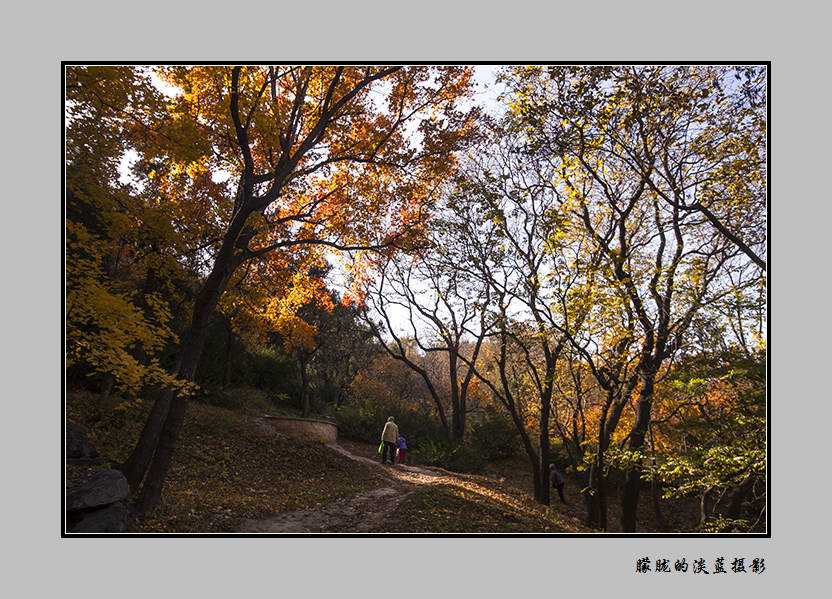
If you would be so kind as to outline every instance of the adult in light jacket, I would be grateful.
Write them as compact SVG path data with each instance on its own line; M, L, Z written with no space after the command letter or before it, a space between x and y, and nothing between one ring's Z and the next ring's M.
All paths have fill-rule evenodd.
M396 447L396 443L399 435L397 426L394 421L394 419L391 415L386 422L381 435L381 439L384 444L381 463L384 464L389 453L390 464L395 464Z

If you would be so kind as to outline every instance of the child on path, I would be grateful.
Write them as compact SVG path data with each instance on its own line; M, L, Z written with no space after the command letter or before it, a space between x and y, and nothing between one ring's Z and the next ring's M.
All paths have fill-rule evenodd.
M397 440L397 453L398 463L402 464L406 464L406 460L407 448L405 439L403 436L399 436Z

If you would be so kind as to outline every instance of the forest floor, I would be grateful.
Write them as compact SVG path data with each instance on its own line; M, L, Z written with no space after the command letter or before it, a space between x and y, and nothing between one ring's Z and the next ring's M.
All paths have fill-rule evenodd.
M342 439L332 444L296 439L277 433L256 413L191 402L159 506L127 532L144 533L269 533L273 534L312 533L336 534L425 533L593 533L583 523L586 513L578 485L568 481L565 491L568 504L561 504L555 492L551 507L536 503L531 495L532 479L529 464L520 457L489 464L482 475L458 473L420 464L382 465L374 445ZM106 468L124 460L137 439L149 406L139 406L100 418L87 408L90 397L70 395L67 402L67 419L87 426L90 440L106 460L99 466L66 466L66 486L82 483L94 468ZM638 532L653 532L648 491L640 511L646 520L638 522ZM617 532L616 501L610 500L610 532ZM686 530L685 522L677 522L672 530Z
M438 469L402 464L381 464L377 456L367 457L373 446L343 440L326 446L332 451L382 472L386 483L381 487L353 494L324 505L288 512L263 520L244 520L236 531L246 533L293 533L300 532L323 533L339 532L362 533L397 532L586 532L580 522L558 511L529 503L528 498L485 477L455 473Z

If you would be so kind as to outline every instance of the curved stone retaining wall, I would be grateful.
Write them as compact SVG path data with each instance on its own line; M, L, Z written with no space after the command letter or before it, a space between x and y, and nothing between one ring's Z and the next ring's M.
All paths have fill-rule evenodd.
M337 424L330 422L321 420L298 418L281 417L264 415L264 417L277 431L290 436L324 440L326 442L332 442L337 440L338 431Z

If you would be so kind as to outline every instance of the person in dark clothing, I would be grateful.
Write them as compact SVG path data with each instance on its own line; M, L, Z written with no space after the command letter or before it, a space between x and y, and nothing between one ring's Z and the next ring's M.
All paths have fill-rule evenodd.
M567 503L564 497L563 492L563 488L565 483L565 479L555 466L555 464L549 464L550 473L550 477L553 487L556 488L561 501L565 504Z

